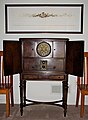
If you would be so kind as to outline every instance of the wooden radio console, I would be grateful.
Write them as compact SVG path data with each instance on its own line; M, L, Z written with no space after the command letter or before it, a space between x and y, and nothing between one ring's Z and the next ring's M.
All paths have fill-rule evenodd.
M61 106L64 108L64 116L66 116L67 108L67 102L68 84L68 74L70 74L78 76L82 76L83 72L83 61L84 45L84 41L69 41L69 39L67 38L20 38L19 41L12 41L4 40L3 42L4 60L4 74L6 75L11 74L15 74L20 73L20 104L21 116L23 113L23 107L24 107L31 104L30 103L28 104L25 102L28 101L33 103L35 104L40 103L42 102L28 100L26 97L26 81L31 80L38 81L36 80L45 81L62 81L63 85L62 84L63 89L62 93L63 95L62 99L57 101L51 102L45 102L47 105L47 103L56 105ZM55 104L59 102L62 102L62 104Z

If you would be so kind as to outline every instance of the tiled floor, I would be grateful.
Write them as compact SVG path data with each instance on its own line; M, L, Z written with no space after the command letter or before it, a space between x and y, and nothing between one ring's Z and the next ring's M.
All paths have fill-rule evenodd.
M0 120L88 120L88 106L85 106L85 113L83 118L80 118L80 105L77 109L75 106L68 105L67 114L67 115L65 118L63 114L63 109L61 107L48 105L39 104L41 105L37 105L29 106L25 107L23 112L23 116L20 115L20 109L19 105L16 105L12 108L11 106L11 113L10 117L6 118L5 113L5 105L0 105Z

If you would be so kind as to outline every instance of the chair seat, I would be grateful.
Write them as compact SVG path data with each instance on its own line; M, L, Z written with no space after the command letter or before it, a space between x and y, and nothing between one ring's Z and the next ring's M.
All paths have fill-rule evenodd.
M11 84L7 84L9 83L5 84L0 84L0 89L11 89Z

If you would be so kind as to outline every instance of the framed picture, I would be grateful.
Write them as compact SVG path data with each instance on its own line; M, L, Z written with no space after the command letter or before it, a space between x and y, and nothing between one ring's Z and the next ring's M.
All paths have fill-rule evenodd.
M83 4L6 4L5 7L5 33L19 34L24 33L24 34L29 33L52 33L69 34L82 34L83 32Z

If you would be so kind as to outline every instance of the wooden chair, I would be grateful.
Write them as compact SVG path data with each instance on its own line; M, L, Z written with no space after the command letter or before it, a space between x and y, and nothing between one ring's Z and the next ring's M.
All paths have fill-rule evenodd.
M76 102L76 107L78 107L79 100L80 94L81 92L81 104L80 113L80 117L83 117L84 113L85 97L85 95L88 95L88 52L84 52L84 68L83 77L77 77L77 89Z
M3 51L0 51L0 94L6 94L6 116L9 117L10 113L10 97L11 95L11 106L14 106L13 93L13 76L12 75L8 76L4 76L4 71L3 67L4 69L3 64ZM10 93L11 93L12 94L10 94Z

